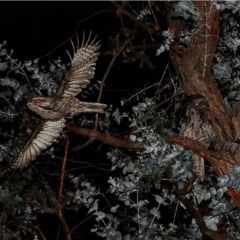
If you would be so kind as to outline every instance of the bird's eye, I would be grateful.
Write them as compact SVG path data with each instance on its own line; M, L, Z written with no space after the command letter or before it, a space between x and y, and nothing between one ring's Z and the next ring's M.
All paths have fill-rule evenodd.
M38 103L42 101L40 99L36 99L35 102Z
M199 104L199 102L195 102L195 106L198 106Z

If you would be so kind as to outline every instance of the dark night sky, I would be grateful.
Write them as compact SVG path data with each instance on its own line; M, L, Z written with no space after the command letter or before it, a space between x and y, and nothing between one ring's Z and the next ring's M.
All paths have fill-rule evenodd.
M72 48L69 40L72 35L77 32L81 43L82 32L84 31L88 34L91 29L94 37L96 34L101 41L101 53L108 51L108 37L117 35L116 34L122 26L121 19L116 16L116 10L109 1L102 2L94 1L79 1L77 2L0 2L0 27L1 31L0 38L0 42L7 40L7 49L13 49L15 54L13 57L22 60L26 60L40 58L55 49L52 54L42 59L42 61L55 60L59 55L64 62L70 62L66 50L67 48L71 53ZM121 63L122 59L118 58L113 67L106 83L105 90L112 89L125 90L121 92L118 91L115 96L120 95L115 101L119 102L123 92L129 89L143 88L147 82L156 81L153 71L145 68L141 69L135 68L131 65ZM107 57L100 57L95 77L98 80L102 79L111 59L111 55ZM166 67L162 63L159 67ZM59 47L63 42L67 42ZM94 14L91 18L88 17ZM103 100L105 96L103 93Z
M0 2L0 25L1 33L0 40L7 40L9 45L20 54L35 58L43 55L48 52L67 39L75 32L78 22L88 17L94 13L99 12L96 16L79 24L77 31L80 34L83 30L87 31L92 30L94 35L98 33L101 37L107 34L118 21L115 17L115 23L113 16L116 13L110 12L101 14L101 11L114 9L109 2L84 2L81 1L77 2ZM109 17L111 17L111 21L109 21Z

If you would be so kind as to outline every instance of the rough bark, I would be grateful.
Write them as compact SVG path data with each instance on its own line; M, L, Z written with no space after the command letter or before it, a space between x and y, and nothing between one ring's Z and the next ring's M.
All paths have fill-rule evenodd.
M232 171L234 165L240 165L240 151L235 147L234 151L226 153L223 149L224 143L229 142L236 142L237 138L239 135L240 118L239 113L234 117L226 106L211 70L215 52L217 47L219 35L220 14L211 3L210 1L194 1L193 3L200 12L200 21L189 46L184 48L177 41L171 49L170 54L171 59L176 71L180 74L182 82L182 86L187 95L193 95L198 94L205 97L209 104L209 114L215 134L219 141L215 149L214 155L218 155L213 162L205 155L205 159L209 161L215 171L219 175L227 174ZM182 29L184 26L184 21L181 19L175 19L171 18L172 9L171 4L167 4L167 20L169 27L174 33L175 37L179 37ZM169 137L169 142L174 143L174 142L191 149L198 151L194 142L189 143L187 139L179 141L179 139ZM229 189L228 193L235 201L240 208L240 193L234 189Z

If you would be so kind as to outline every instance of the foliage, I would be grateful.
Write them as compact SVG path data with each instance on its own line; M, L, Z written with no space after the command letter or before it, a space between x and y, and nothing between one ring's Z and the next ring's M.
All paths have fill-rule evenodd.
M86 226L89 236L100 239L131 240L150 239L154 240L167 239L203 239L204 235L198 218L182 200L183 196L197 209L208 229L240 239L239 230L240 225L239 210L236 205L227 194L229 187L240 191L240 166L236 165L231 173L218 176L209 163L206 163L205 172L206 178L202 181L194 176L192 157L194 151L166 142L165 135L178 136L185 109L184 98L180 81L172 67L168 64L160 73L156 71L159 80L128 98L124 95L115 105L109 100L109 107L102 116L81 115L74 118L73 122L80 132L84 128L90 132L88 141L83 137L64 132L59 140L26 169L19 173L12 173L1 179L0 190L0 239L25 239L29 236L33 239L51 239L51 234L56 238L58 231L67 239L78 239L76 232ZM191 1L181 1L171 5L174 9L170 18L179 19L186 23L179 36L165 24L161 24L167 13L167 7L161 2L143 2L140 9L130 2L124 2L122 6L127 13L127 19L122 18L120 29L114 32L115 36L110 36L108 44L112 47L114 65L123 63L114 62L116 56L131 67L143 68L147 71L159 68L161 57L165 57L173 44L177 41L186 48L190 45L195 33L199 30L200 12ZM14 127L1 129L0 159L2 168L10 164L13 158L18 155L35 126L39 118L25 108L25 96L30 94L52 96L55 92L59 83L70 66L58 59L41 66L41 60L23 61L13 58L13 50L9 54L5 41L0 47L0 95L4 102L0 104L0 117L2 122L15 123ZM237 22L239 3L235 1L227 2L215 3L217 9L222 11L221 35L212 71L228 107L235 113L239 99L239 55L240 37ZM92 144L94 150L100 155L90 155L88 151L84 160L84 152L97 134L104 136L101 141L111 138L113 147L102 147ZM100 98L105 79L101 81L93 82L80 97L88 99L100 92ZM53 221L59 221L62 229L53 226L49 234L41 225L50 215L55 217ZM120 139L136 149L135 153L114 145ZM227 154L232 148L239 148L238 143L224 142L222 147ZM184 194L180 192L190 184L192 185ZM211 139L213 147L220 139ZM65 152L61 151L65 143ZM64 163L66 159L68 163L66 168ZM110 74L107 68L106 75ZM85 225L88 221L90 226Z

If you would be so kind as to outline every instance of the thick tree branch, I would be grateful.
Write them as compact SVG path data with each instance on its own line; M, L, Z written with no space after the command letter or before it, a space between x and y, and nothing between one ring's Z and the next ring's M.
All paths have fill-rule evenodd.
M190 149L192 150L200 156L202 157L210 163L214 169L215 172L220 176L224 175L229 173L229 169L234 167L233 166L237 164L236 159L232 158L232 154L227 155L222 152L213 152L207 149L201 142L187 138L182 137L178 136L163 136L163 137L168 143L173 144L177 144L185 148L186 149Z
M176 136L164 136L164 138L168 143L173 144L177 144L187 149L191 149L192 150L200 156L207 160L212 166L215 172L220 176L224 175L229 173L229 169L230 169L234 168L232 167L237 164L235 158L232 158L232 154L228 159L226 155L225 156L217 155L216 153L209 150L202 144L200 142L187 138ZM228 188L228 193L236 203L239 208L240 208L240 194L237 190L233 188Z
M78 127L71 123L67 122L65 126L67 130L68 130L76 134L78 134L86 137L93 138L102 142L106 144L110 145L114 147L123 148L124 150L136 152L143 152L144 148L140 146L137 146L132 142L128 140L123 140L112 136L105 133L102 133L98 131L94 130L86 129Z
M218 163L219 159L215 156L214 157L214 153L207 149L204 145L197 141L191 139L178 136L164 136L164 139L169 143L173 144L177 144L185 148L186 149L190 149L192 150L200 156L204 158L209 161L213 165Z

